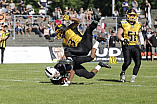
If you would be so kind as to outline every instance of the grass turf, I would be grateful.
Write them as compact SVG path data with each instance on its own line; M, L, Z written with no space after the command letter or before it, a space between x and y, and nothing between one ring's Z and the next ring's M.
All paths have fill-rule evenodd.
M86 79L75 75L71 86L67 87L63 87L60 85L53 85L45 75L44 71L45 67L56 65L54 64L10 64L0 65L0 104L156 104L157 100L157 66L157 61L151 62L142 61L142 64L137 77L135 83L129 83L132 74L132 70L134 66L134 62L129 66L126 72L126 81L128 82L123 83L119 82L119 76L121 69L122 63L114 64L109 64L113 67L110 69L102 68L93 79ZM85 63L84 65L89 71L95 67L98 63Z

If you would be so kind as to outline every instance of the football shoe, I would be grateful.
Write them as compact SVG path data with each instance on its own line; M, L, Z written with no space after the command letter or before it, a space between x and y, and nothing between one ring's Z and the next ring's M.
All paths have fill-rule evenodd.
M135 81L135 77L137 76L133 75L130 81L130 83L134 83Z
M96 8L91 9L93 10L94 20L98 21L102 18L101 17L99 13Z
M100 65L102 67L110 68L112 67L108 64L104 64L101 60L98 65Z
M125 72L121 72L120 75L120 80L121 82L125 82Z

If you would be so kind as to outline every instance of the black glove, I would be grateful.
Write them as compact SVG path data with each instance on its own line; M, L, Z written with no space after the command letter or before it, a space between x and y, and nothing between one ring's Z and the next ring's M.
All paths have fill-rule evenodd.
M145 50L144 45L141 45L141 51L144 52L145 52Z
M128 46L129 42L127 39L123 39L125 40L122 42L124 42L126 47Z

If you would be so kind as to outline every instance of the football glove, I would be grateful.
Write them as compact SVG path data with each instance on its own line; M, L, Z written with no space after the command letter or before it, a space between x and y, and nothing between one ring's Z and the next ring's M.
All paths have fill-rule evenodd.
M128 46L129 42L127 39L123 39L125 40L122 42L124 42L126 47Z
M70 20L70 16L66 14L63 16L64 21L65 20Z
M70 86L70 81L66 81L68 82L63 82L65 83L61 86Z
M141 45L141 51L144 52L145 52L145 50L144 45Z

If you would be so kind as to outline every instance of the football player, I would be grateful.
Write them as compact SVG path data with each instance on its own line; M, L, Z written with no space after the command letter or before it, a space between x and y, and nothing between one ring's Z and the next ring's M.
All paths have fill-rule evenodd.
M92 31L96 28L98 23L101 18L101 16L100 16L98 11L94 8L93 7L94 20L87 28L84 34L81 33L78 29L79 28L77 28L80 22L80 19L73 17L68 16L70 15L64 15L63 18L65 20L71 20L75 22L70 25L66 27L66 25L62 24L58 25L55 30L55 33L58 39L59 39L63 38L63 42L62 43L65 48L66 46L65 51L65 56L67 57L71 57L73 55L81 56L82 55L87 55L92 48L92 43L93 45L92 40L93 36L92 35ZM98 38L97 44L99 44L98 41L100 42L101 41L106 41L105 39L101 37L102 38Z
M124 62L122 66L122 70L120 74L120 80L123 82L125 82L125 72L128 67L131 63L131 59L133 59L135 63L135 65L133 69L133 74L131 79L130 82L135 82L135 78L139 70L141 63L141 55L139 45L139 41L138 41L140 38L141 45L141 49L144 50L144 40L142 35L140 31L139 33L141 27L141 23L140 23L136 21L137 17L137 14L135 10L133 9L129 9L127 12L127 16L125 21L121 21L119 25L119 28L117 34L117 38L121 40L122 44L122 50L124 58Z
M75 74L81 77L85 77L87 79L93 78L101 68L102 67L111 68L111 66L107 64L104 64L101 60L99 63L95 68L90 71L92 72L88 72L81 64L83 63L92 61L94 59L96 50L97 50L96 48L92 48L90 56L78 56L72 57L73 59L73 65L70 65L68 60L67 59L67 64L65 63L66 64L61 64L60 62L56 64L52 70L49 70L45 69L45 73L50 79L53 84L56 84L57 81L60 85L62 83L64 84L61 86L69 86L73 78L74 74ZM62 81L61 79L64 78L67 73L68 72L70 73L68 80L63 83Z

